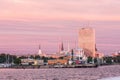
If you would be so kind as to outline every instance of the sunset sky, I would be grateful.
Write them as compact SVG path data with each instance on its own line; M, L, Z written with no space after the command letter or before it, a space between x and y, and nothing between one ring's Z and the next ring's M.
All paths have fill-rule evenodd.
M78 45L78 30L83 27L91 27L95 29L96 31L96 44L99 51L106 54L110 54L116 51L120 50L120 0L0 0L0 53L5 52L3 53L26 54L34 54L38 52L38 45L41 44L43 52L46 53L54 53L58 51L58 46L62 41L64 44L65 48L67 48L68 41L70 44L70 48L74 48L77 43Z

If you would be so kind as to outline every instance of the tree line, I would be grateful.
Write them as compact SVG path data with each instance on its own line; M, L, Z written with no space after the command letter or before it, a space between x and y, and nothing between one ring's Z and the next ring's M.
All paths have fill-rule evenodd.
M27 59L28 58L32 59L45 60L43 61L47 63L48 60L52 60L56 58L48 57L47 57L36 55L30 55L29 57L25 56L20 56L18 57L15 55L8 54L2 53L0 55L0 64L3 63L8 63L21 64L21 59ZM120 61L120 55L116 56L112 57L114 56L106 56L102 58L104 64L111 64L118 63L119 65ZM88 63L92 62L93 58L92 60L92 57L88 57L87 63L88 61ZM97 58L94 58L94 62L97 63L98 59L97 61ZM64 57L60 57L60 59L64 59ZM73 58L73 57L72 56L72 58Z
M51 57L46 57L42 56L42 57L38 55L30 55L29 57L27 56L21 56L17 57L19 56L9 54L1 53L0 56L0 63L8 63L21 64L21 59L27 59L28 58L33 59L44 60L44 62L47 62L49 60L56 59Z

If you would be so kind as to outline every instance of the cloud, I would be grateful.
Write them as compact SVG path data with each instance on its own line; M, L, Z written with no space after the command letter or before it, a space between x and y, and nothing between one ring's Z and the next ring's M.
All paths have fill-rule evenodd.
M119 12L120 5L120 1L118 0L100 0L94 1L96 0L86 0L88 1L82 0L69 0L64 1L62 0L58 1L54 0L35 0L1 0L0 7L1 7L0 10L1 19L7 19L30 20L30 19L35 20L43 20L62 19L74 19L78 20L82 19L89 20L120 20L120 15L119 17L120 11Z

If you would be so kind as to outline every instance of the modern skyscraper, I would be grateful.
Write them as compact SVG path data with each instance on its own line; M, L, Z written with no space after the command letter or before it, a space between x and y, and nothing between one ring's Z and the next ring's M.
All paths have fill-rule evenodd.
M95 29L89 28L81 28L79 31L79 48L81 48L86 52L84 53L88 56L95 57Z

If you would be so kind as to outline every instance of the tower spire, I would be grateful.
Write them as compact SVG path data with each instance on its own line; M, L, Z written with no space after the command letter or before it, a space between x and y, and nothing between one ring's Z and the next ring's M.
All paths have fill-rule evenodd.
M41 45L39 45L39 49L38 54L41 55L42 53L41 49Z
M63 41L61 44L61 51L64 51Z

